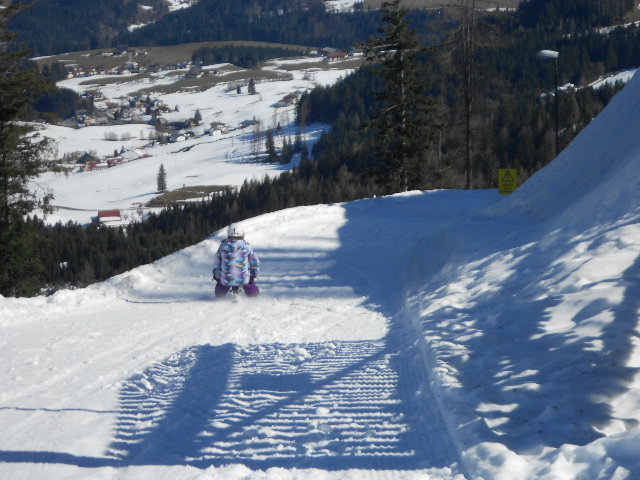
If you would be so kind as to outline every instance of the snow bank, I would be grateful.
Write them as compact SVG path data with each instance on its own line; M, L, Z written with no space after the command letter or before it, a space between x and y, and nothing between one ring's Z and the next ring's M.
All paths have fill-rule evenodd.
M520 478L635 478L640 475L637 461L628 455L630 445L637 445L640 404L640 342L638 334L638 311L640 307L640 188L640 137L636 134L640 126L640 77L636 76L559 157L524 184L515 194L438 228L422 241L418 248L428 252L413 271L413 281L419 284L408 303L425 340L427 363L432 370L436 395L442 395L443 410L473 478L495 479L514 478L514 472L527 472Z

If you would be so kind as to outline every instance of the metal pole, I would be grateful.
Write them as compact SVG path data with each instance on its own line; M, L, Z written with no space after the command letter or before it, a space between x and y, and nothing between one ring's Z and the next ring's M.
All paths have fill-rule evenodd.
M559 153L559 107L559 93L558 89L559 85L558 76L558 60L557 55L554 60L555 64L555 135L556 157Z
M555 139L556 157L559 153L559 108L559 100L558 95L559 91L558 60L559 52L551 50L542 50L537 53L537 57L543 59L554 59L555 81Z

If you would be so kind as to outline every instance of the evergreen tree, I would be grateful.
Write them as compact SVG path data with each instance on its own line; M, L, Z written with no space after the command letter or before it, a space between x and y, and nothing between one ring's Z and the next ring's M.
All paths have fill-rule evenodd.
M302 145L301 150L301 162L309 159L309 153L307 145L305 141Z
M258 92L256 92L255 82L253 78L252 77L249 81L248 86L248 92L250 95L254 95Z
M167 189L167 183L166 172L163 164L161 164L157 175L157 190L160 192L165 192Z
M52 196L45 194L40 197L29 188L29 182L45 169L44 155L52 151L51 140L30 133L29 129L16 122L24 111L47 87L47 83L26 60L27 52L23 50L17 51L11 50L16 37L7 29L7 22L21 10L21 6L13 5L0 10L0 295L20 295L33 293L42 266L33 254L36 242L35 232L23 219L40 202L46 205Z
M391 190L405 191L409 188L420 188L423 182L423 173L424 153L427 149L432 132L430 114L433 102L424 83L423 64L417 59L421 49L416 33L411 29L406 16L409 10L399 7L400 0L394 0L382 4L383 24L379 30L381 36L372 38L363 45L367 60L373 63L375 70L385 81L384 89L377 93L377 99L382 102L382 106L367 126L376 133L376 150L382 163L379 167Z
M199 110L200 109L197 109L194 115L194 122L199 125L202 121L202 116Z
M300 130L297 130L295 135L294 146L293 144L293 149L295 153L299 153L302 152L303 145L302 134Z
M267 161L272 162L279 162L278 154L276 150L274 137L273 130L269 129L266 134L265 146L267 154Z
M294 153L293 147L290 141L286 138L283 140L283 144L281 158L281 163L287 163L291 161L293 157Z

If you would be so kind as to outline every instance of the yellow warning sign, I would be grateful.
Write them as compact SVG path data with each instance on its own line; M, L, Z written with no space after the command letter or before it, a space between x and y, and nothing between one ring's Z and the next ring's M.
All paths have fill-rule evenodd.
M517 169L498 169L498 186L500 194L509 194L513 192L518 186L518 174Z

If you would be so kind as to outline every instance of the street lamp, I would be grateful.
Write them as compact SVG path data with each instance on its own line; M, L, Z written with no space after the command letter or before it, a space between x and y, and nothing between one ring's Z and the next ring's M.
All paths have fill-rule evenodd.
M558 105L558 60L559 52L551 50L542 50L537 53L537 57L541 59L546 60L550 59L554 60L555 80L555 137L556 157L559 153L559 128Z

